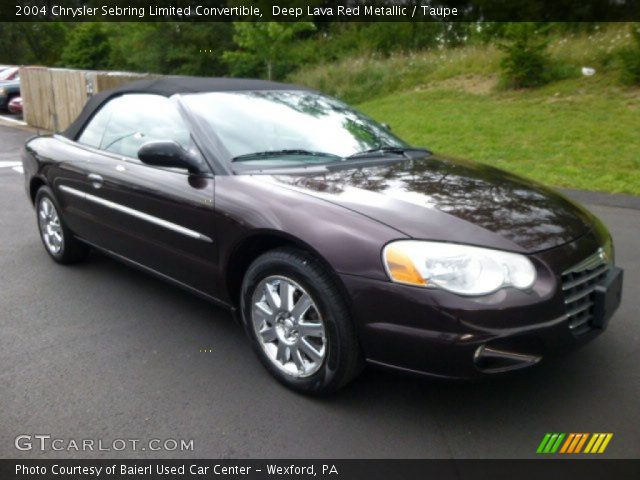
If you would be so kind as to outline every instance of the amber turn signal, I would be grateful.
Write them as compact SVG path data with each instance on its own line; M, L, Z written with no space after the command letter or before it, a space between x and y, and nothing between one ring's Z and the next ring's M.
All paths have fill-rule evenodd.
M417 270L409 256L392 245L390 245L384 250L385 261L389 274L394 281L404 283L425 286L427 283Z

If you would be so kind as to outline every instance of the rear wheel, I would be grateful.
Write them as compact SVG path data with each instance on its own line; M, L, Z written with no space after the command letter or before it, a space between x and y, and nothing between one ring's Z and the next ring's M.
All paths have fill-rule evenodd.
M11 101L12 100L16 97L19 96L14 94L8 97L6 103L3 107L0 107L0 112L6 113L10 111L9 110L8 106Z
M344 300L330 274L314 257L300 250L285 248L268 252L254 261L246 273L242 288L242 313L247 333L261 361L276 378L289 387L305 393L324 394L334 391L353 379L360 371L363 363L352 322Z
M66 226L60 214L60 209L49 187L43 186L37 192L35 201L39 232L42 241L46 251L57 263L68 264L75 263L84 259L88 255L89 247L76 239Z

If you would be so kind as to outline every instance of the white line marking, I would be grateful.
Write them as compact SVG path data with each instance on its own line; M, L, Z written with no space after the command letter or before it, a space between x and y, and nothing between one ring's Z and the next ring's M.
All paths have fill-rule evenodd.
M13 170L21 174L25 173L24 172L23 168L21 165L19 166L12 167L12 171Z
M20 161L0 161L0 168L11 168L15 167L22 166L22 162Z
M27 124L26 122L5 116L0 116L0 121L5 121L13 123L20 125L26 126Z

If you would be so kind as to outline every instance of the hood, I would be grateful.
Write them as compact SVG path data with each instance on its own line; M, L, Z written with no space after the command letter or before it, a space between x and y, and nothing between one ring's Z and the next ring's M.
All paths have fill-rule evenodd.
M593 216L560 194L541 185L489 166L430 154L421 158L383 162L375 161L355 167L344 164L329 167L318 173L293 173L270 175L269 179L282 186L316 196L367 216L414 238L464 243L508 250L532 253L564 244L588 232L593 224Z

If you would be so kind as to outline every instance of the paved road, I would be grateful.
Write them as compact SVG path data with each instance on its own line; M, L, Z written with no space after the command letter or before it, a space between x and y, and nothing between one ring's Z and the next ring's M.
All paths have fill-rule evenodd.
M0 167L0 324L0 457L194 457L268 458L319 457L531 457L544 432L614 432L606 457L638 457L640 450L640 322L638 316L640 300L640 209L590 206L610 227L617 242L618 263L627 270L624 300L608 331L593 343L567 357L524 374L483 383L453 383L398 376L370 369L350 387L332 398L317 400L293 394L271 379L252 354L240 328L232 322L228 313L177 289L96 254L85 264L72 267L57 266L47 257L37 235L34 214L24 194L21 175L8 167ZM101 438L109 443L116 438L181 438L194 440L193 452L88 452L17 452L13 440L18 434L48 434L66 439ZM0 162L13 160L26 132L0 126Z

